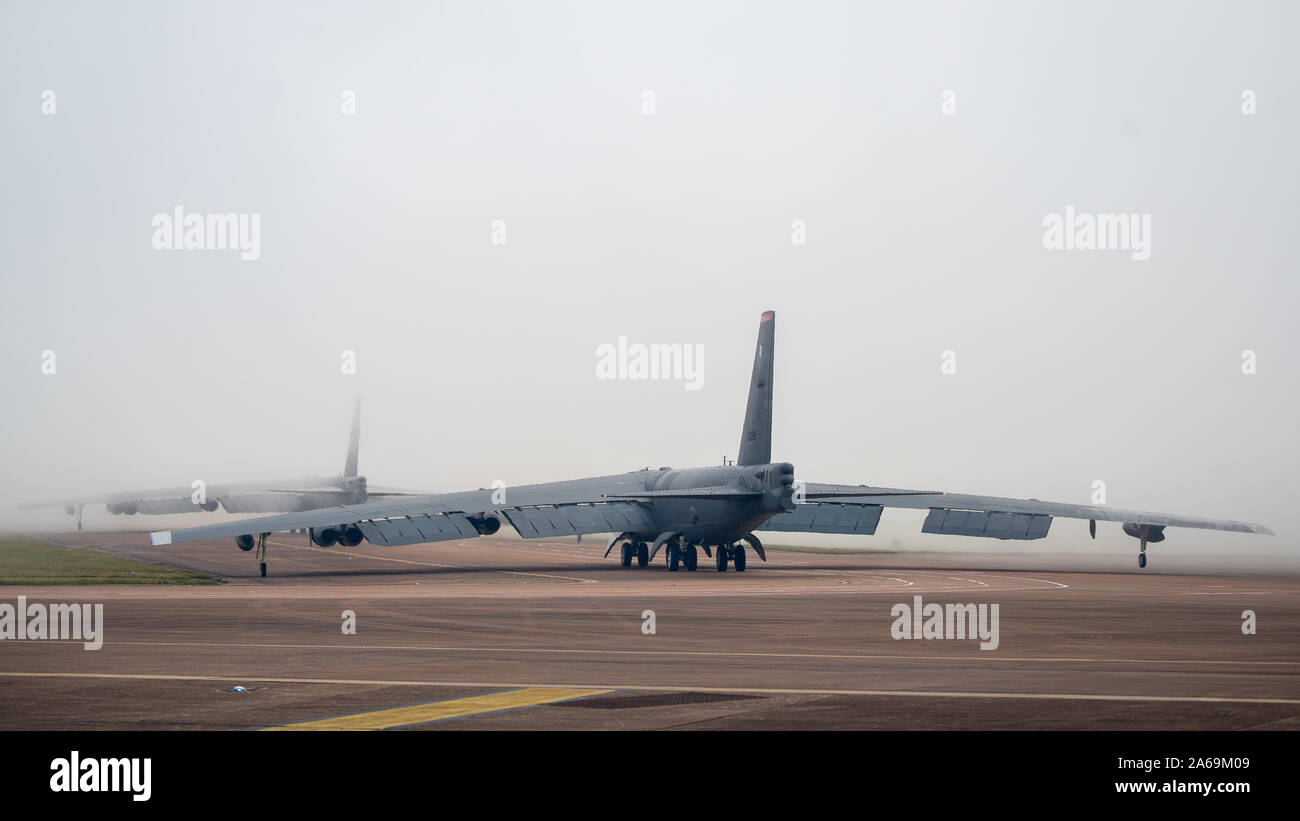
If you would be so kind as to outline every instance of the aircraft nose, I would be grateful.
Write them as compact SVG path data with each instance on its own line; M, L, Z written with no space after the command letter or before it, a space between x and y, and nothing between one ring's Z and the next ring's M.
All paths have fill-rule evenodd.
M764 504L768 509L792 512L794 503L794 469L792 464L787 463L772 463L767 470L767 492L765 496Z
M776 464L776 473L779 485L782 487L792 487L794 482L794 466L790 462Z

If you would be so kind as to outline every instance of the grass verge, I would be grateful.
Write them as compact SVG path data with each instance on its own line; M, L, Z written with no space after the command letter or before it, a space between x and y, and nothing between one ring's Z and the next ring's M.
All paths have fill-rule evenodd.
M65 547L22 534L0 533L0 585L81 585L104 584L219 584L222 580L211 575L117 557L91 548Z

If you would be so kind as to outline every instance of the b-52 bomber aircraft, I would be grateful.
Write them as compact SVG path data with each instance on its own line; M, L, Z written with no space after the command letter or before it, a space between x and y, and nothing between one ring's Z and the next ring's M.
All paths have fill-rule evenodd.
M108 513L114 515L152 514L157 515L216 511L220 506L230 513L283 513L363 503L375 497L410 496L413 492L369 488L366 477L358 474L358 454L360 430L360 398L355 403L344 470L341 475L308 477L232 484L164 488L113 493L22 505L24 509L64 507L66 513L76 518L77 530L81 530L83 507L103 502Z
M266 575L266 537L272 532L306 528L315 545L358 544L364 539L376 545L395 546L492 535L504 519L525 539L612 532L604 555L619 545L622 566L645 566L665 548L668 571L696 571L699 551L713 560L718 571L746 569L747 547L766 562L758 531L874 535L884 507L927 509L922 532L1022 540L1044 539L1054 516L1087 520L1094 539L1097 521L1121 521L1123 532L1139 540L1139 567L1145 567L1147 544L1163 541L1165 527L1187 527L1272 535L1272 530L1257 524L1093 506L871 486L796 482L792 463L771 461L774 333L774 311L762 313L738 458L733 465L674 470L666 468L510 488L504 493L485 490L389 499L150 534L154 546L233 536L242 550L257 548L261 574Z

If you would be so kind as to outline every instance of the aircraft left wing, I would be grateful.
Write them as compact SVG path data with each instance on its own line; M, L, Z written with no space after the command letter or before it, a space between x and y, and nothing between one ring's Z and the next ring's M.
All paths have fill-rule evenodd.
M231 521L180 529L151 532L151 541L155 546L260 533L268 533L316 527L328 527L344 524L355 524L362 521L400 517L437 515L448 512L444 506L437 503L436 497L387 497L382 500L343 506L337 506Z
M617 497L645 479L634 474L518 487L509 491L509 502L496 500L496 492L486 489L458 493L385 496L357 504L333 506L167 531L152 532L151 543L158 545L312 528L356 527L373 543L394 545L491 534L505 520L525 538L613 532L654 526L644 503Z

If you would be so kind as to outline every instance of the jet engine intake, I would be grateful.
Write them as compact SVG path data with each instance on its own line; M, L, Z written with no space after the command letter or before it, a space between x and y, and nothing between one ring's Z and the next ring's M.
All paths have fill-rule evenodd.
M357 546L364 540L364 536L361 530L354 525L349 525L344 527L340 526L338 541L341 545L348 547L353 547Z
M331 547L338 543L343 535L341 527L314 528L309 528L309 537L311 542L321 547Z

